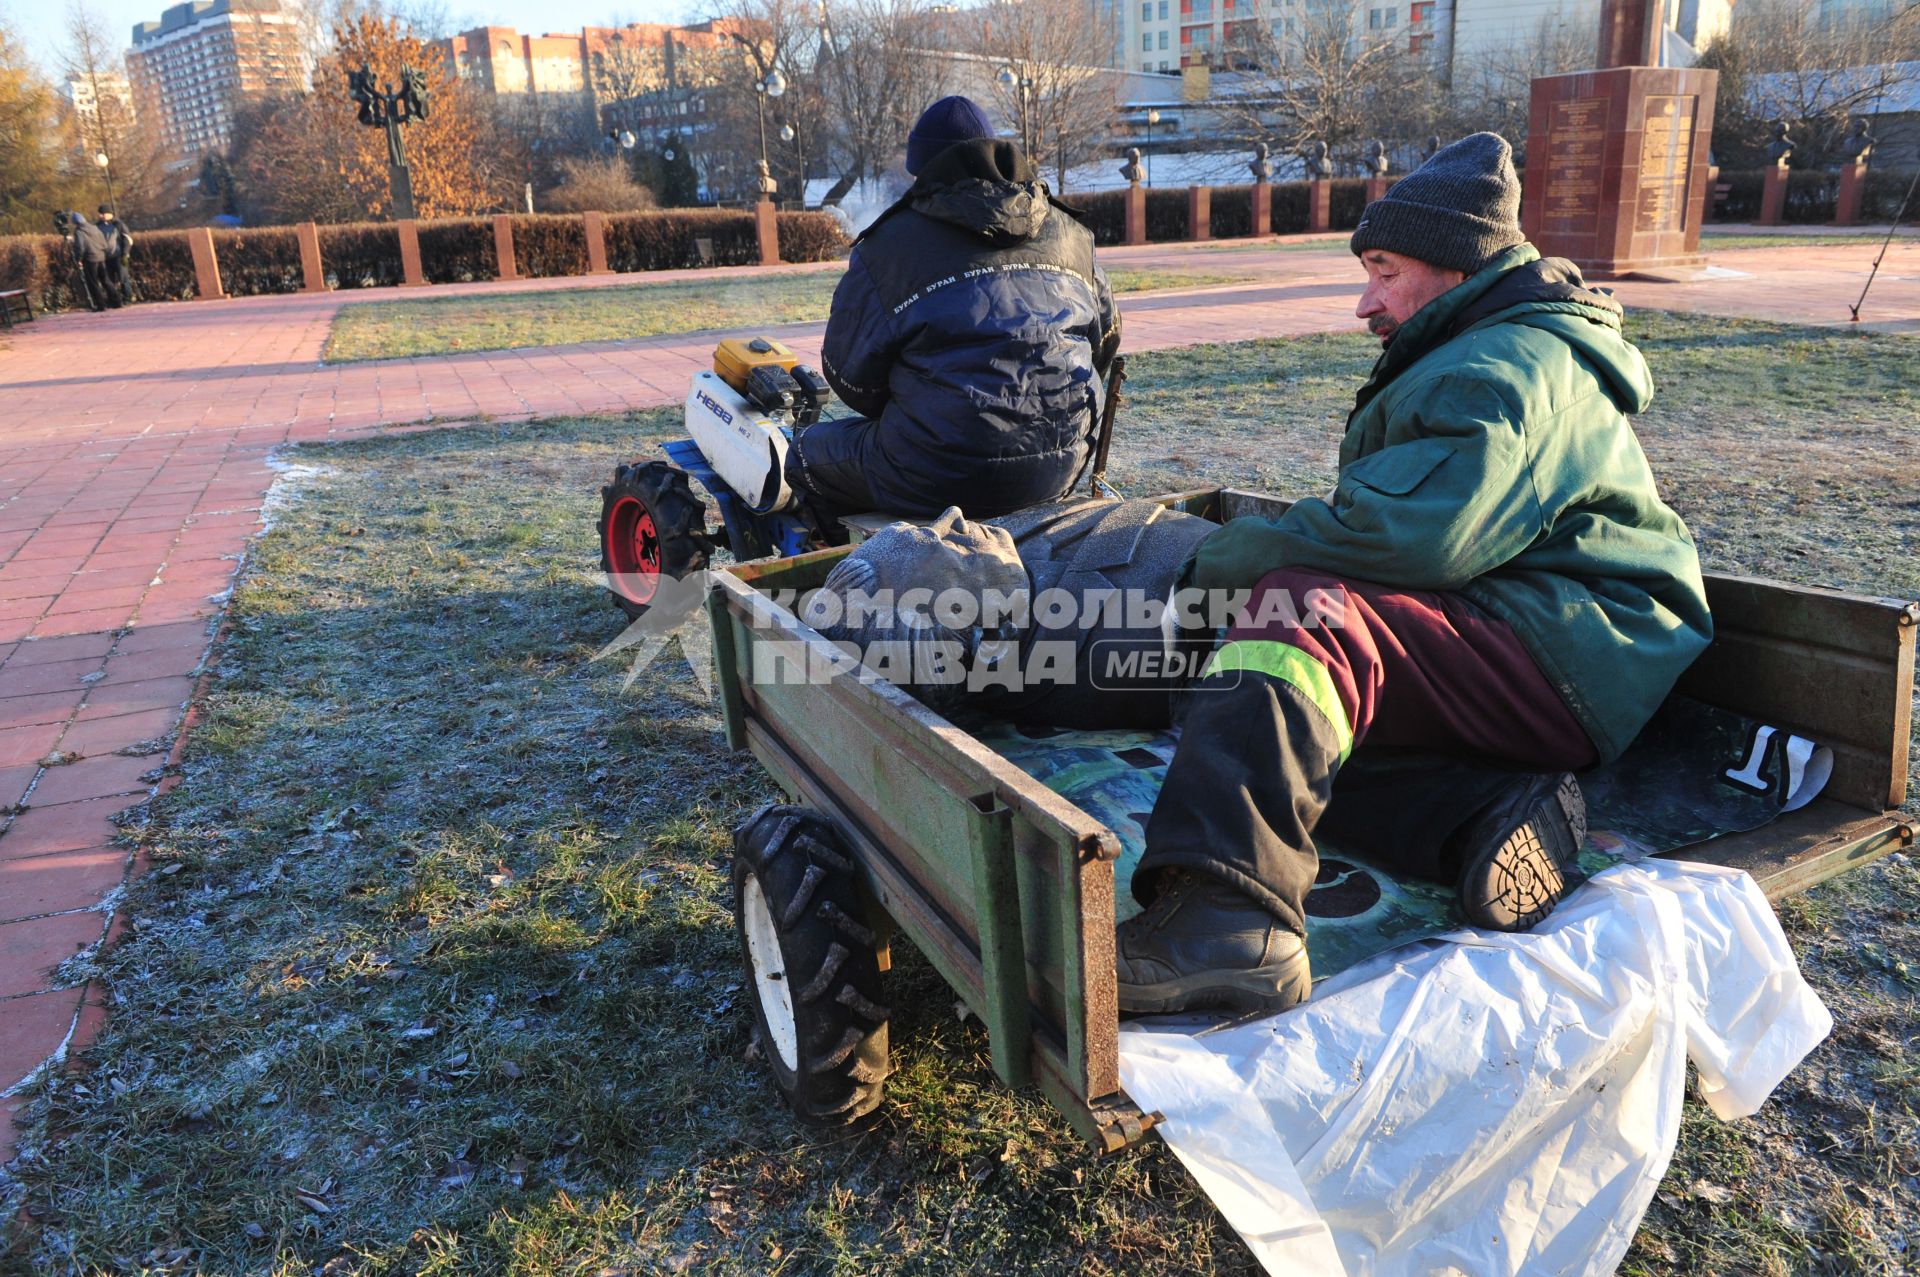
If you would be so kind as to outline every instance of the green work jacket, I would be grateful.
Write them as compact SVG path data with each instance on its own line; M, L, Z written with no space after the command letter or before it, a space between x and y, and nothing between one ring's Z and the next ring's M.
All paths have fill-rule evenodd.
M1680 516L1663 502L1627 415L1646 409L1654 388L1643 356L1623 338L1618 303L1584 286L1575 268L1522 244L1419 311L1395 335L1357 395L1341 446L1338 484L1330 499L1301 499L1277 519L1233 519L1201 544L1188 570L1187 583L1206 589L1247 588L1276 567L1302 567L1416 591L1458 591L1511 626L1592 739L1604 762L1623 751L1713 634L1696 549Z

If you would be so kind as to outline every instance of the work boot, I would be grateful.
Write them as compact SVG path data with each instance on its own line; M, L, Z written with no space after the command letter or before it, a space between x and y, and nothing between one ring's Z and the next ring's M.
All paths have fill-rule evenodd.
M1575 875L1575 861L1587 830L1584 797L1572 773L1524 776L1459 830L1450 843L1459 858L1458 894L1463 911L1474 926L1501 931L1526 931L1547 917L1569 890Z
M1137 1014L1220 1008L1240 1012L1281 1012L1308 998L1312 986L1305 941L1254 900L1216 878L1186 870L1169 870L1162 892L1143 913L1117 927L1116 964L1121 1012Z

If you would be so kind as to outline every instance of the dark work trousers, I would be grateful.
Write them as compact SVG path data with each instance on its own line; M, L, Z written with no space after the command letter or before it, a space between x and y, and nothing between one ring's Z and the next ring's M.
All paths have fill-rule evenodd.
M788 481L828 530L842 516L873 511L878 507L866 477L865 459L868 436L875 424L864 417L818 422L802 430L788 451L784 469Z
M1265 576L1184 704L1180 742L1150 820L1135 894L1150 900L1156 871L1180 866L1222 878L1261 902L1291 928L1305 934L1304 902L1320 867L1312 835L1323 824L1328 837L1406 874L1452 880L1446 840L1521 773L1577 769L1597 761L1591 741L1508 625L1457 594L1407 591L1300 569L1281 569Z
M82 258L80 265L84 288L87 295L90 309L97 311L110 307L118 308L121 303L119 296L109 285L105 261Z
M122 255L115 254L108 257L105 263L105 279L111 296L117 299L116 304L130 304L132 299L129 274L127 270L127 259Z

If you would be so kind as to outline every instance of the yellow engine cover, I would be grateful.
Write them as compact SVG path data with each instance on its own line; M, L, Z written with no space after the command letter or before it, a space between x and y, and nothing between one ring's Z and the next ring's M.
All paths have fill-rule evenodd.
M769 365L776 365L790 371L798 361L797 356L781 342L763 337L725 339L716 348L713 358L713 371L736 391L744 394L748 377L754 368Z

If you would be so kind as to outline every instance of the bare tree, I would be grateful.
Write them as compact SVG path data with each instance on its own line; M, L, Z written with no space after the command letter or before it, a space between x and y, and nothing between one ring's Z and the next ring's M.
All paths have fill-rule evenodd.
M1404 28L1373 29L1362 0L1313 0L1299 7L1296 21L1276 35L1271 23L1255 23L1240 36L1230 53L1246 70L1250 92L1226 112L1225 128L1242 142L1277 141L1282 150L1297 150L1312 141L1324 142L1337 160L1356 163L1371 138L1408 139L1424 131L1432 114L1436 79L1426 58L1410 53Z
M130 213L148 225L171 214L179 204L185 178L171 165L175 157L163 146L157 121L137 118L129 95L121 46L109 36L102 17L81 0L71 0L67 9L65 38L60 55L61 72L75 93L65 111L64 128L69 144L66 158L76 183L108 196L122 215Z
M1533 79L1591 69L1594 59L1593 33L1582 34L1576 25L1543 17L1529 34L1505 46L1484 50L1463 64L1456 62L1452 91L1444 112L1432 131L1452 136L1483 130L1502 134L1519 150L1524 150L1528 132Z
M1698 65L1720 70L1715 127L1715 151L1725 163L1748 167L1762 162L1774 122L1788 122L1797 144L1794 164L1816 166L1831 159L1850 118L1916 78L1910 60L1920 55L1920 8L1911 6L1885 17L1830 13L1812 0L1745 0L1736 8L1729 33L1703 51Z
M995 0L975 11L980 25L979 47L997 64L992 77L996 105L1004 118L1013 121L1037 164L1055 169L1057 189L1064 189L1068 169L1104 153L1116 110L1117 77L1107 66L1116 40L1110 15L1087 0Z
M932 14L925 0L820 0L820 43L815 70L834 125L833 162L839 176L823 201L834 204L862 179L880 176L894 162L918 113L943 92L948 61L926 55L929 47L948 26L944 14Z

